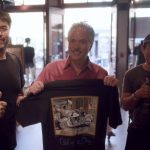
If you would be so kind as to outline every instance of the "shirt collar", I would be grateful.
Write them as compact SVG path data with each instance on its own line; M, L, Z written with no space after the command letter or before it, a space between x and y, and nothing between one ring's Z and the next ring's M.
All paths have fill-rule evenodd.
M88 60L86 66L84 67L90 69L88 70L93 70L93 66L91 61L90 60L88 56ZM64 68L65 69L66 69L71 66L71 62L69 58L69 55L66 60L66 62Z

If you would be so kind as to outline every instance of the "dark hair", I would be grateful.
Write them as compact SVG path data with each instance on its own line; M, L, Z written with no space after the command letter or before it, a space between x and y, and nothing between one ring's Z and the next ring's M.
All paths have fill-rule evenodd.
M28 43L30 42L30 38L25 38L25 42Z
M11 25L11 18L9 14L10 13L8 13L4 11L0 10L0 20L4 21L2 22L7 22L10 27Z
M148 34L143 41L143 45L145 48L147 44L150 43L150 34Z

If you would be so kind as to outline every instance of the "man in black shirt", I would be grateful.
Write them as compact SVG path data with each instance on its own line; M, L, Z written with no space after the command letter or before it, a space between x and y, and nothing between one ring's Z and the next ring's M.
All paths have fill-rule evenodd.
M2 107L0 105L0 149L3 150L14 150L16 146L16 120L15 116L16 112L16 102L19 95L22 94L22 88L24 84L23 73L22 67L19 58L15 55L7 52L6 49L9 42L9 35L11 23L11 19L8 13L1 11L0 12L0 71L1 69L0 78L0 104Z
M29 38L27 38L25 39L26 45L24 48L24 52L25 64L25 69L27 78L27 82L29 82L29 77L31 74L32 79L30 80L34 80L35 78L35 66L34 61L35 51L33 47L29 46L31 39Z

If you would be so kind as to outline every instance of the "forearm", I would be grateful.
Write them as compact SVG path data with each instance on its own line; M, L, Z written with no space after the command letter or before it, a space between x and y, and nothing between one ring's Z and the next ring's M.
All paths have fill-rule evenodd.
M136 93L131 93L133 94L127 94L129 95L123 94L123 95L121 99L121 105L124 110L129 111L127 110L132 110L139 102L140 99L136 96Z

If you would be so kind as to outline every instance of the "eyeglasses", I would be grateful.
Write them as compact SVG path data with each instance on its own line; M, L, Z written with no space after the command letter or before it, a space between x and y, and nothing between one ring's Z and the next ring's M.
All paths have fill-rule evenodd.
M10 29L6 28L0 28L0 33L3 34L1 33L5 33Z

